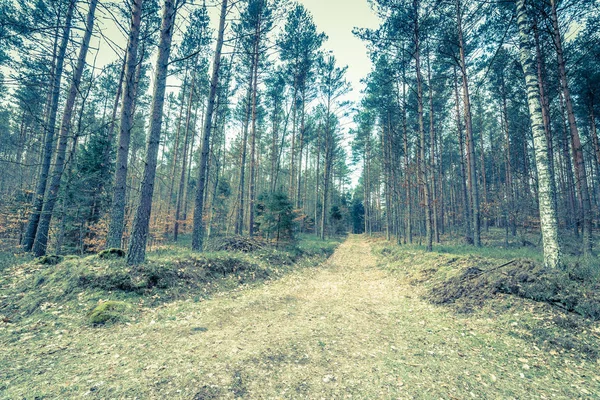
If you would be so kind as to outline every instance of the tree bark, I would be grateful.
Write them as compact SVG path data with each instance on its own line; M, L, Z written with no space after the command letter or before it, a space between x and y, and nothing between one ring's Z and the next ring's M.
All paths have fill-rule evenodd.
M134 0L132 4L132 15L128 43L124 78L125 82L123 100L121 108L119 137L112 202L107 243L107 248L121 248L125 221L125 211L127 187L127 180L129 149L134 116L134 104L137 85L135 81L142 8L143 0Z
M221 56L224 38L225 22L227 11L228 0L222 0L220 20L217 40L209 95L207 109L205 116L200 160L194 216L194 222L192 244L192 249L196 251L201 251L203 246L204 234L203 210L204 208L204 196L206 177L206 170L209 154L210 139L215 102L216 95L219 78L219 73L221 62Z
M149 225L152 207L158 152L160 143L164 103L169 60L177 10L175 0L165 0L161 26L155 77L154 78L153 99L152 103L145 164L140 191L140 198L134 219L127 257L127 265L137 265L145 262L146 248L149 232Z
M473 244L478 247L481 246L480 229L481 218L480 217L480 203L478 185L476 162L474 138L472 124L472 116L469 89L464 40L463 36L462 19L461 0L456 0L459 51L460 55L459 61L463 82L463 97L465 113L465 126L467 153L467 166L470 202L472 210L471 211L473 222Z
M91 0L86 20L86 29L83 37L68 96L66 102L61 124L58 147L50 185L44 203L37 230L33 247L34 254L38 257L46 254L50 225L56 203L58 198L58 194L65 165L65 156L71 129L71 123L74 106L77 96L80 92L80 83L83 72L93 30L95 13L98 0Z
M63 34L56 58L56 64L54 69L51 95L49 101L48 114L45 129L45 133L43 153L40 172L33 203L33 211L29 218L28 224L23 243L24 251L31 251L33 247L37 232L41 214L43 207L46 190L54 148L54 137L56 129L56 120L59 100L62 75L64 67L65 56L69 41L73 15L77 0L71 0L68 7L63 30Z
M430 187L428 181L428 174L426 164L426 147L424 121L423 81L421 69L420 48L420 28L418 12L419 10L419 0L413 0L413 6L416 14L415 19L414 39L415 47L415 67L416 71L418 112L418 118L420 145L420 158L419 179L424 194L424 198L426 239L426 247L427 251L432 251L433 240L432 217L432 209Z
M553 178L550 174L546 137L543 125L539 88L532 50L532 44L530 32L531 28L528 20L525 0L516 0L520 50L520 56L526 83L530 118L534 141L536 165L537 165L540 220L542 234L545 266L549 268L558 268L562 267L561 250L558 238L558 228L557 213L553 202L555 190Z
M256 196L256 175L257 171L256 148L257 122L257 103L258 81L259 57L259 52L261 29L260 16L255 31L255 38L253 60L253 76L252 99L252 129L251 138L250 171L249 200L249 235L251 238L254 234L254 222L255 214L254 212Z
M456 68L454 70L454 87L456 108L457 130L459 142L461 181L461 191L463 199L463 218L465 226L465 242L469 244L473 243L472 221L471 216L471 205L470 207L471 200L467 188L466 179L467 181L467 175L465 163L465 151L463 131L461 122L460 103L458 84L458 78Z
M174 241L177 242L179 233L179 222L183 198L186 178L188 146L189 140L190 130L194 130L191 126L191 120L193 97L195 88L196 74L193 70L192 82L188 99L188 107L187 111L185 132L184 136L182 165L179 186L177 194L175 216L173 236ZM176 171L174 167L173 172Z
M554 30L554 40L557 53L559 74L561 86L565 102L572 144L573 157L577 178L579 182L580 199L582 207L583 227L583 246L585 255L591 255L592 249L592 213L588 181L580 136L576 122L573 104L570 92L563 52L562 43L556 7L556 0L550 0L552 12L551 17Z

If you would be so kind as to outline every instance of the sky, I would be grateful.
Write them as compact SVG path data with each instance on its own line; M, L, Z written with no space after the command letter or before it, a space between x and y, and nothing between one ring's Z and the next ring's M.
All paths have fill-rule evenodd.
M340 66L348 66L347 77L353 88L352 100L356 101L360 100L360 91L363 86L360 82L371 70L371 63L364 43L353 35L352 31L354 27L365 28L375 28L379 26L379 19L370 8L367 0L301 0L300 2L312 13L318 30L325 32L329 38L324 46L327 50L331 50L337 59Z
M379 19L371 9L367 0L299 0L303 5L311 12L318 30L326 33L328 38L324 45L325 50L331 50L338 61L338 66L348 66L347 79L352 85L353 90L348 96L348 100L358 103L361 97L360 93L364 86L361 82L371 71L371 64L365 44L352 33L353 28L377 28L380 23ZM356 187L362 172L359 166L351 175L351 186ZM349 151L351 138L347 134L347 130L344 141L345 148Z

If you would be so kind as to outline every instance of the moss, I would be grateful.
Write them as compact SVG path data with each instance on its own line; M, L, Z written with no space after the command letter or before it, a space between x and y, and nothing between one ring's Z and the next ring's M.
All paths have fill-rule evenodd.
M36 261L36 263L42 265L56 265L62 262L64 258L62 257L64 256L56 255L47 255L39 257Z
M97 254L100 259L109 259L120 258L124 258L126 254L124 250L116 248L112 248L110 249L106 249Z
M105 302L100 302L88 315L90 323L93 325L103 325L110 322L124 321L126 312L130 309L130 305L128 303L117 301L107 301Z

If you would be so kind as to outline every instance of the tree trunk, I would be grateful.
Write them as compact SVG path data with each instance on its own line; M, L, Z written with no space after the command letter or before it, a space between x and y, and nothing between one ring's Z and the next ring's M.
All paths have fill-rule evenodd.
M201 251L203 246L204 234L203 210L204 208L204 195L206 176L206 169L208 161L211 130L216 94L218 87L219 77L219 73L221 62L221 56L224 38L225 22L227 11L228 0L222 0L218 37L216 45L210 89L208 100L207 109L205 116L198 178L194 217L194 223L192 243L192 249L196 251Z
M471 201L473 225L473 244L478 247L481 246L480 229L480 205L478 185L474 138L472 124L472 118L466 61L464 40L463 36L462 19L461 0L456 0L459 51L460 55L460 67L463 80L463 95L465 114L465 127L467 151L467 167L469 187L469 194Z
M537 164L540 221L543 241L544 257L545 266L549 268L558 268L562 266L561 253L558 237L558 226L557 215L553 200L555 191L553 178L550 173L546 139L543 123L538 82L534 62L530 32L531 27L528 20L525 0L516 0L517 10L517 21L519 33L520 55L526 82L529 110L534 141L536 165Z
M126 262L130 265L137 265L145 262L146 248L149 232L149 225L152 207L158 152L160 143L164 103L169 60L177 10L174 0L165 0L164 4L156 69L154 80L153 96L145 164L140 191L140 198L134 219Z
M240 154L240 176L238 190L238 208L236 221L235 232L238 235L242 235L244 228L245 202L245 193L246 185L245 176L246 170L247 148L250 121L251 117L252 109L253 71L251 67L249 77L247 94L246 99L246 112L242 135L243 135Z
M424 112L423 89L423 79L421 71L420 48L420 37L419 18L418 14L419 8L419 0L413 0L413 4L416 15L415 20L414 40L415 44L415 67L416 71L418 112L419 135L420 141L420 158L419 179L424 194L425 210L426 246L427 251L432 251L433 238L432 219L432 211L431 196L426 165L426 153L425 149L426 145L424 126Z
M505 139L505 182L506 202L505 206L506 210L506 224L507 234L510 225L512 236L516 236L516 219L513 189L512 168L512 157L511 152L510 129L507 102L507 98L504 77L502 77L501 82L502 104L502 116ZM505 239L505 244L508 245L508 234Z
M433 90L431 68L429 50L427 56L428 80L429 92L430 120L430 161L429 166L431 173L430 179L432 192L431 196L432 198L432 209L433 217L432 215L433 233L434 239L436 243L440 243L440 238L438 222L438 196L437 191L436 168L435 160L436 156L436 135L435 128L434 109Z
M192 103L195 86L196 75L195 77L195 70L193 73L191 86L188 101L188 105L184 138L183 151L183 155L180 179L179 186L177 194L175 216L173 238L176 243L178 241L179 227L179 222L183 198L186 179L187 161L188 147L190 131L194 129L191 126ZM176 176L173 172L172 177Z
M250 171L249 200L249 235L251 238L254 234L254 226L255 214L254 212L256 196L256 185L257 163L256 146L257 124L257 107L259 55L261 28L260 16L255 29L255 36L253 60L253 76L252 99L252 129L251 138Z
M49 100L48 112L45 129L45 133L43 153L40 172L33 203L33 211L29 218L28 224L23 243L24 251L31 251L33 247L37 232L41 214L44 204L44 200L50 168L52 160L54 147L54 137L56 129L56 123L62 75L64 67L65 56L69 41L73 15L76 4L76 0L71 0L68 7L63 30L63 34L56 58L56 64L54 70L51 96Z
M127 188L128 161L131 132L133 126L136 85L135 81L138 51L139 35L141 23L142 4L143 0L135 0L132 4L132 17L127 48L125 72L124 77L125 81L123 101L121 109L119 140L115 173L115 177L107 243L107 248L121 248L125 221L125 212Z
M36 257L38 257L46 254L50 225L53 214L54 208L58 198L58 194L65 164L65 156L70 133L72 116L75 102L80 91L80 83L93 30L95 12L98 0L91 0L86 21L86 29L84 34L67 99L62 119L55 162L50 185L44 203L37 230L33 247L33 251Z
M580 199L582 207L583 219L583 242L584 254L588 256L592 253L592 213L588 181L580 136L576 122L573 104L570 92L563 53L562 40L559 28L556 6L556 0L550 0L552 11L552 22L554 30L554 40L557 53L559 74L560 78L561 86L565 102L572 144L573 157L577 178L579 182Z
M596 119L594 111L594 105L592 101L589 108L590 128L591 132L590 132L592 139L593 144L596 163L596 167L597 171L600 170L600 142L598 137L597 130ZM598 184L600 187L600 176L596 176L599 180Z
M462 127L460 109L460 102L458 84L458 78L456 68L454 70L454 86L456 109L457 127L459 142L460 159L461 183L461 189L463 200L463 222L465 225L465 242L469 244L473 244L473 238L470 199L468 192L466 183L467 177L464 155L465 155L463 130Z
M181 101L176 132L175 142L173 152L173 156L170 176L175 178L175 173L179 156L179 152L181 133L181 128L183 120L183 110L186 109L186 136L188 132L192 109L192 101L195 85L195 72L192 72L193 76L190 91L187 97L187 109L186 106L186 94L188 74L188 68L186 67L181 95ZM174 179L171 179L169 183L169 188L167 198L167 214L165 226L165 237L168 236L169 230L169 216L171 209L171 204L174 187ZM174 225L178 224L175 220Z

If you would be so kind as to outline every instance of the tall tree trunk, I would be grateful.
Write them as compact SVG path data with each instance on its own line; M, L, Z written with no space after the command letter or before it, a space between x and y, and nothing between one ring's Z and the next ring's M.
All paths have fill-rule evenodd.
M384 157L383 156L384 165L385 183L384 181L385 189L386 234L386 238L389 242L392 236L393 228L392 215L393 217L392 194L391 192L392 188L392 183L393 179L391 171L391 159L392 155L391 150L391 136L392 134L391 117L389 110L387 116L387 127L383 129L381 146L382 146Z
M204 196L206 177L206 171L209 154L210 139L215 102L219 79L219 73L221 62L221 56L223 44L225 27L225 21L227 13L228 0L222 0L218 37L216 45L210 89L208 100L207 109L205 116L198 178L194 217L194 222L192 244L192 249L196 251L201 251L203 246L204 234L203 210L204 208Z
M145 262L146 248L149 232L149 225L152 208L158 153L160 143L164 103L169 60L177 10L176 0L165 0L164 4L156 69L154 80L153 99L152 103L145 164L141 186L139 203L134 218L127 257L127 264L132 265L137 265Z
M253 77L252 102L252 128L251 139L250 172L249 199L249 235L251 238L254 234L254 224L255 214L254 212L256 196L256 185L257 163L256 146L257 124L257 104L259 57L260 35L261 25L260 17L256 28L253 61L254 66Z
M578 203L576 197L576 185L573 170L572 159L570 155L570 142L571 142L565 115L564 100L559 88L559 99L561 127L562 134L561 143L561 148L564 164L564 173L566 180L567 204L566 203L565 222L566 226L573 229L574 236L578 238L580 233L579 231L581 219L579 214L581 207ZM580 184L578 180L576 184Z
M505 182L506 202L505 206L506 210L506 230L507 234L505 240L505 244L508 245L508 229L510 225L512 236L516 236L516 215L513 190L512 167L512 162L511 147L509 117L508 112L506 88L504 78L502 77L501 82L502 104L502 118L505 137Z
M480 229L481 218L480 217L480 205L478 185L474 139L472 123L472 116L468 80L468 75L466 63L465 46L463 35L462 19L461 0L456 0L457 20L458 32L459 56L460 67L463 80L463 97L465 113L465 127L467 151L467 169L468 175L470 203L472 208L471 212L473 221L473 244L478 247L481 246Z
M68 96L66 102L61 124L58 147L50 185L44 203L37 230L33 247L34 254L38 257L46 254L50 225L56 203L58 198L58 194L65 165L65 156L71 128L71 123L74 106L77 96L80 92L80 83L83 72L93 30L95 13L98 0L91 0L86 21L86 29L83 37Z
M583 219L583 242L584 254L591 255L592 249L592 214L590 196L584 157L579 132L576 122L573 104L570 92L563 52L562 40L559 28L558 17L556 7L556 0L550 0L552 12L551 13L555 46L557 51L558 65L561 86L565 102L572 143L573 158L577 177L579 184L580 198L582 207Z
M542 115L544 123L544 127L547 140L549 162L550 166L551 175L555 180L555 170L553 136L551 130L550 111L549 100L547 95L546 84L544 77L545 67L545 63L540 42L538 25L534 14L533 28L536 51L537 70L541 104L542 106ZM557 199L554 197L555 207L557 207Z
M119 141L116 164L112 202L107 243L107 248L121 248L125 221L125 212L127 188L127 180L129 149L134 116L134 106L136 91L136 71L142 8L143 0L134 0L132 4L132 15L126 57L126 62L124 79L125 79L123 102L121 107Z
M408 136L407 107L407 97L406 88L407 84L406 77L406 60L403 46L402 73L402 121L403 137L405 177L406 203L405 226L406 231L405 233L405 237L408 243L412 245L413 239L412 222L413 218L412 214L412 197L411 182L409 170L410 166L410 158Z
M424 193L425 211L426 247L427 251L432 251L433 238L432 219L432 209L430 188L428 180L428 175L426 163L426 146L424 122L423 80L421 69L420 48L420 41L419 6L419 0L413 0L413 5L415 12L415 27L414 32L415 54L414 53L416 71L418 112L418 118L420 145L420 161L419 176L420 184Z
M301 93L302 98L301 119L300 126L299 147L298 170L298 174L296 206L297 210L301 208L301 197L300 193L302 193L301 189L302 179L302 167L303 151L305 139L305 122L306 106L305 102L306 98L306 83L304 83Z
M37 232L41 213L44 205L44 201L50 168L53 156L54 144L54 137L56 129L56 123L62 75L64 67L65 56L69 41L73 15L77 0L71 0L68 7L63 30L63 34L56 58L56 63L54 69L51 95L49 101L48 113L46 121L44 143L40 174L38 180L34 197L32 213L29 218L28 224L23 243L23 246L26 251L31 251L33 247Z
M430 122L430 161L429 166L431 173L430 179L432 192L431 194L432 200L432 219L434 239L436 243L440 243L440 238L438 222L438 195L437 191L436 168L435 160L436 156L436 136L435 127L434 108L433 89L429 50L428 48L427 57L428 81L429 90Z
M547 268L557 268L562 267L561 250L558 238L558 225L557 214L554 204L554 197L555 189L554 180L550 173L546 139L543 123L538 82L534 63L533 48L530 34L531 26L528 20L525 0L516 0L517 12L517 21L519 33L520 55L526 82L531 128L533 133L538 179L539 207L544 254L544 262Z
M461 119L460 106L460 101L458 85L458 78L456 68L454 70L454 86L456 109L457 127L459 142L460 159L461 183L461 191L463 199L463 222L465 225L465 242L469 244L473 244L473 237L471 213L471 205L470 207L471 200L467 188L467 169L465 165L465 152L464 139Z
M181 133L181 129L183 121L183 110L186 109L186 130L189 129L189 125L192 111L192 101L195 84L195 73L193 72L192 82L190 91L187 97L187 108L186 105L186 94L188 74L188 68L186 68L183 85L182 84L181 101L176 132L176 134L170 176L174 178L179 156L179 152ZM172 178L169 183L169 188L167 198L167 214L165 226L165 237L168 236L170 223L169 216L171 209L171 204L174 188L174 181Z
M191 120L193 97L195 86L196 76L195 71L193 73L191 86L188 101L188 108L187 112L183 148L183 156L182 163L179 186L177 194L175 216L173 238L176 243L178 241L179 227L179 223L186 179L187 161L188 147L190 132L195 129L191 125ZM174 177L174 172L172 176Z
M590 130L590 132L594 149L596 169L598 171L600 171L600 142L598 136L597 130L596 119L594 109L594 104L592 100L589 106ZM600 175L596 177L599 181L598 184L600 188Z
M294 86L292 100L293 113L292 118L292 139L290 153L290 170L289 189L288 187L289 195L289 199L293 202L295 199L295 158L296 146L297 124L297 96L298 94L297 81L294 77Z
M244 229L245 201L246 191L245 193L246 185L245 175L246 171L247 147L249 127L251 121L252 105L253 75L253 68L251 68L249 77L247 94L246 99L246 112L243 129L240 156L240 176L238 188L238 208L236 221L235 232L238 235L242 235Z

